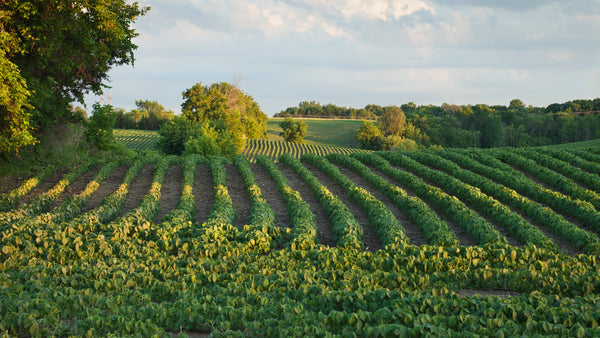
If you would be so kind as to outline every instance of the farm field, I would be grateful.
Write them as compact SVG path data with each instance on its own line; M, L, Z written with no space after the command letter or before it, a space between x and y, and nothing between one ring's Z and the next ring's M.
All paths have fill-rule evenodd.
M115 140L123 144L127 147L132 149L143 150L153 149L155 144L158 140L159 136L158 132L154 131L144 130L120 129L116 129L113 131L115 138Z
M309 144L334 146L348 148L358 148L358 144L354 138L356 131L363 123L359 120L327 119L301 119L307 124L307 136L303 139ZM284 140L279 134L282 131L279 125L284 118L269 118L267 121L267 134L269 140Z
M0 332L10 336L130 335L249 336L453 336L460 335L485 336L546 335L582 337L599 335L600 307L600 149L571 147L478 150L450 149L436 151L303 155L300 160L289 154L280 156L276 163L266 156L256 156L256 164L239 155L231 162L218 158L158 156L155 152L133 158L100 158L68 168L47 168L33 177L0 179Z
M319 143L292 143L281 140L271 140L249 139L242 154L247 157L253 163L258 155L264 155L276 161L281 154L288 153L297 158L308 153L312 153L323 156L332 153L348 154L358 152L368 152L357 148L340 147ZM134 130L122 130L116 129L114 133L116 141L121 143L129 148L139 150L152 150L159 137L158 133L154 131Z

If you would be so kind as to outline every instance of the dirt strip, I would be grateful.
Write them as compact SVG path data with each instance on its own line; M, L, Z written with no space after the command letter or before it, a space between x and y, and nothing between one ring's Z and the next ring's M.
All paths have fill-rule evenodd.
M72 182L65 188L65 190L54 203L51 209L52 209L60 205L67 197L71 196L75 196L83 191L99 171L101 167L96 167L87 171L80 175Z
M172 165L167 171L161 187L161 194L158 213L154 219L154 223L160 223L171 210L176 209L182 193L183 171L181 165Z
M323 185L328 189L341 201L346 205L363 229L363 242L366 250L374 252L382 248L381 242L380 241L366 214L361 209L359 205L350 199L348 195L340 185L331 177L310 164L303 163L313 174L320 182Z
M228 191L232 199L233 205L237 214L236 224L235 225L239 227L248 223L250 208L250 200L246 190L244 182L241 175L233 164L225 165L226 171L226 179Z
M153 178L154 165L148 165L141 169L140 173L134 178L129 187L128 193L124 204L117 218L121 217L127 212L137 207L140 203L145 194L149 192Z
M267 173L262 166L252 163L250 166L255 176L257 182L265 199L275 214L278 227L289 227L289 216L287 211L287 207L275 181Z
M126 174L128 169L126 166L122 166L112 171L104 180L92 195L91 195L86 204L82 209L82 213L89 211L96 208L101 204L102 200L108 196L115 191L121 185Z
M207 165L198 165L197 168L194 180L193 191L195 202L195 221L200 223L206 220L211 210L214 203L213 193L214 195L213 178L210 169Z
M281 163L277 163L277 166L280 171L286 178L291 188L299 192L303 200L310 205L311 211L315 216L317 227L317 238L320 244L331 247L336 247L336 242L331 230L331 225L320 202L301 177L289 167Z
M493 225L498 232L505 237L508 243L513 246L522 246L525 244L519 239L512 235L508 230L503 227L499 225L491 218L486 215L479 212L478 210L468 203L459 198L467 207L473 210L480 216L488 222ZM448 191L428 180L415 174L414 172L410 172L414 175L420 178L429 185L440 188L449 195L454 196L454 194L452 191ZM396 169L403 170L405 169L392 163L392 166ZM430 169L440 171L436 169L426 165L422 164Z
M49 190L59 183L62 178L70 171L66 169L61 169L56 172L41 182L35 187L27 194L21 198L17 205L20 205L27 202L41 194L42 194Z
M453 221L443 212L423 199L421 199L424 203L428 205L430 209L434 211L438 216L442 220L448 225L451 231L453 231L459 240L460 244L466 246L477 246L478 244L474 239L470 237L468 233ZM409 196L413 196L419 198L414 191L408 189L396 180L388 176L384 173L373 167L369 167L369 169L382 178L404 190Z
M338 169L357 186L366 190L385 205L392 213L402 225L405 229L406 234L409 238L412 244L419 245L427 244L427 241L422 231L417 224L416 224L407 216L390 200L378 189L374 187L365 179L359 174L351 170L340 165L337 165Z

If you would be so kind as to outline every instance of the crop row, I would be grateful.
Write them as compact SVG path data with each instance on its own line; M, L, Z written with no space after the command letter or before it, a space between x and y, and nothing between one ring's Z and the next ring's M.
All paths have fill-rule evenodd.
M596 231L600 231L600 213L587 201L583 201L547 188L534 182L518 171L486 152L474 151L467 153L456 150L454 151L469 155L484 165L469 165L465 162L465 168L490 178L538 202L548 206L554 210L562 214L567 215L579 221L584 225ZM532 160L523 159L523 169L530 168L531 171L544 169ZM506 157L511 156L507 151Z
M497 230L456 198L395 166L404 166L430 181L442 184L442 171L432 170L419 163L435 166L447 173L457 171L459 181L485 189L500 188L491 179L473 175L452 165L488 167L468 156L450 151L407 156L380 154L391 159L402 156L394 166L377 154L330 155L327 160L309 155L302 160L319 168L355 196L351 198L367 209L379 210L379 203L338 171L333 161L363 176L416 222L420 219L430 245L389 245L376 252L361 250L360 226L345 205L324 188L305 165L287 154L280 161L295 170L319 197L335 228L338 248L328 248L316 243L315 215L269 158L261 156L256 160L276 182L289 211L290 229L276 229L273 213L264 198L247 160L240 156L233 161L241 175L252 207L249 224L235 227L235 212L225 179L226 171L222 158L150 156L104 164L85 190L51 211L34 211L25 222L15 219L0 229L0 333L10 336L102 336L113 335L168 336L179 333L209 332L216 336L456 336L468 333L485 336L522 336L545 335L582 337L600 335L600 284L597 277L600 271L597 254L565 255L551 247L509 246ZM195 202L192 188L197 165L209 165L213 176L214 204L210 218L204 223L192 222ZM178 205L159 223L155 223L165 174L171 165L182 165L182 192ZM78 209L111 171L127 162L130 167L120 186L96 208L74 217ZM151 185L138 206L118 218L134 177L150 164L154 171ZM457 246L455 237L423 202L427 202L445 213L486 246ZM464 290L504 290L509 297L462 297ZM422 198L410 197L395 184L396 180ZM490 195L499 198L511 190L500 189ZM460 182L451 181L453 192L460 192ZM389 181L373 172L373 167L390 177ZM382 219L395 224L383 210ZM402 231L392 238L402 241Z
M153 149L159 137L158 133L153 131L133 130L122 130L118 129L114 130L115 140L123 144L127 147L140 150Z
M286 204L287 211L289 216L289 225L291 229L291 239L289 247L293 250L300 249L309 249L314 247L317 243L317 228L315 216L311 211L309 205L303 201L299 193L291 188L286 178L281 173L272 161L264 155L259 155L256 159L257 163L263 167L271 178L275 181L279 190Z
M541 163L538 163L544 156L536 156L534 149L529 151L507 152L508 151L496 152L491 152L497 158L526 172L534 176L542 182L547 184L552 187L561 191L569 197L583 201L589 202L595 209L600 209L600 195L592 190L586 189L580 186L572 180L560 174L553 170L549 169ZM529 154L537 160L533 160L520 154ZM547 164L548 161L543 161Z
M439 218L421 199L408 195L407 192L372 172L368 167L356 159L351 157L337 154L331 154L326 157L329 161L340 164L358 173L386 195L395 205L411 218L414 223L419 225L428 242L433 245L447 246L458 245L458 239L454 233L449 229L448 225ZM341 181L345 184L349 183Z
M301 143L289 142L278 140L248 139L246 143L246 146L242 154L251 161L255 161L258 155L264 155L275 161L283 154L289 154L295 158L299 159L302 155L310 153L322 156L332 153L349 154L357 152L366 152L364 150L353 148L349 148Z
M288 154L284 154L278 159L283 163L287 165L297 173L304 181L321 203L330 222L332 227L332 232L338 246L349 248L363 248L363 230L346 205L342 202L324 186L319 181L299 160Z
M489 196L493 197L552 230L556 234L577 248L582 248L585 252L598 254L600 247L600 242L597 236L576 226L569 222L562 216L552 210L521 195L514 190L500 184L496 183L485 177L464 169L457 164L458 163L464 167L476 168L483 165L468 157L451 151L444 151L434 154L425 154L417 156L420 161L434 167L438 168L470 185L478 187Z
M506 239L495 229L493 225L467 206L457 198L448 194L441 189L430 185L418 177L408 172L392 167L388 161L381 157L373 154L357 154L351 155L364 163L374 167L416 193L416 195L443 212L473 238L482 245L496 243L507 244Z

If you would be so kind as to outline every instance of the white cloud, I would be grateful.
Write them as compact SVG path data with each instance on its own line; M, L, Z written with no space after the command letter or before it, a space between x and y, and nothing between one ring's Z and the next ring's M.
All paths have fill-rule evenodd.
M581 3L541 0L524 1L460 0L219 0L143 0L153 9L135 23L138 32L135 68L124 66L111 71L114 104L130 110L136 99L154 99L171 109L178 110L181 103L181 92L197 82L231 81L237 75L242 76L242 89L252 95L267 113L272 114L304 100L318 100L324 103L359 107L368 104L401 104L412 100L418 104L469 103L507 104L511 98L519 97L527 104L543 104L598 95L600 83L594 75L599 75L600 35L600 5L588 2Z

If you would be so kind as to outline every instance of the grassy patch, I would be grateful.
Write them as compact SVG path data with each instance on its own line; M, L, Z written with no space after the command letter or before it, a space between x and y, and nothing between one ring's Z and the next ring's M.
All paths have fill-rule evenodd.
M305 142L311 144L330 145L348 148L357 148L358 144L354 138L357 129L361 126L362 122L358 120L316 119L302 119L307 125L307 130L308 134L305 138ZM267 121L267 132L269 140L283 140L278 134L282 131L278 124L283 120L278 118L272 118Z

